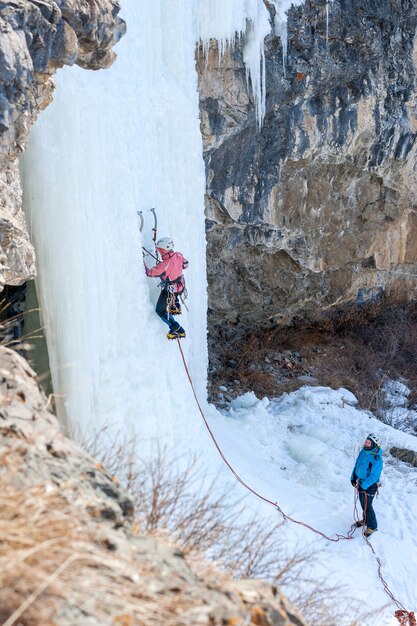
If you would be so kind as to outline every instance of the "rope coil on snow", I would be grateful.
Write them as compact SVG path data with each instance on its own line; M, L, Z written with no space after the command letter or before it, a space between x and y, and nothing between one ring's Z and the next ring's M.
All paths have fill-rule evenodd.
M400 626L416 626L416 620L414 612L409 612L405 610L397 610L394 615L399 622Z
M187 365L179 338L177 341L184 367L198 408L210 436L220 456L240 484L241 484L254 495L263 501L271 505L282 515L284 519L307 528L313 532L332 542L337 542L341 540L348 540L352 539L356 528L356 523L352 524L351 528L346 536L338 534L333 538L305 523L288 516L277 503L267 498L248 485L239 475L226 458L217 441L212 431L201 406ZM381 571L382 566L381 562L368 538L363 533L364 539L375 557L378 564L378 575L382 583L384 590L398 608L394 615L399 622L400 626L417 626L416 620L414 612L407 611L401 603L396 600L389 588L387 583L383 577ZM355 491L355 499L354 508L355 518L358 517L357 512L357 494ZM365 496L365 505L364 510L366 511L367 496Z

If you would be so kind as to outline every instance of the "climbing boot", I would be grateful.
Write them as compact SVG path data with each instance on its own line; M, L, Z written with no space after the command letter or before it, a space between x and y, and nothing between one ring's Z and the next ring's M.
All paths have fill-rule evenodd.
M363 520L360 520L355 522L355 526L358 528L362 527L364 524Z
M169 310L169 313L174 316L177 316L182 314L182 311L181 306L173 305L172 305Z
M167 338L170 339L176 339L185 338L186 334L184 329L180 326L178 324L178 328L174 330L172 328L167 334Z
M365 531L364 533L365 537L369 537L370 536L375 532L378 530L376 529L372 529L368 527Z

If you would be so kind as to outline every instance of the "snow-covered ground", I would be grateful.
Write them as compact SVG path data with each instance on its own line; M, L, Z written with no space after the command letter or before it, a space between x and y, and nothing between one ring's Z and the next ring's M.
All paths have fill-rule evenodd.
M357 455L368 432L379 433L385 454L381 489L374 506L380 530L370 539L382 563L382 573L395 597L409 610L417 610L417 539L415 531L415 520L417 516L417 469L392 458L388 452L391 446L404 447L417 451L417 438L380 423L375 417L358 409L355 397L345 389L333 390L322 387L304 387L297 391L272 400L258 400L253 393L248 393L234 400L229 411L211 417L210 425L228 460L247 483L269 499L277 503L285 513L316 528L331 537L348 532L353 521L354 491L350 483L350 475ZM363 612L376 610L362 626L382 626L397 623L393 615L396 608L384 591L378 575L376 560L358 530L352 540L334 543L319 537L301 526L286 522L286 532L289 545L297 546L301 540L307 544L313 542L319 551L317 558L317 578L327 575L330 585L340 584L344 590L343 597L359 600ZM269 517L281 515L271 507L250 494L247 505Z

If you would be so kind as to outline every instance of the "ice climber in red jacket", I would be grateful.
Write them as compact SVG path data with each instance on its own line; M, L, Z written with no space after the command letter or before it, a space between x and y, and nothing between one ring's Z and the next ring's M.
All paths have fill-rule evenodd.
M179 299L179 295L184 292L185 284L183 272L188 266L188 262L181 253L174 251L174 244L171 238L167 237L163 237L157 241L156 246L158 252L162 260L153 267L149 269L144 261L145 269L147 276L160 278L161 293L158 299L155 310L161 319L169 326L168 339L185 338L185 331L173 316L181 314L181 305Z

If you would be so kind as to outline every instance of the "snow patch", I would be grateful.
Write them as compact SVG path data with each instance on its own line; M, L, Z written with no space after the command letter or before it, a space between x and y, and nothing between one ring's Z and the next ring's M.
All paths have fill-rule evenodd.
M397 406L402 407L407 406L408 402L408 397L412 391L404 383L399 380L388 380L383 384L383 389L387 403L392 407Z
M417 411L415 407L409 407L409 398L411 391L402 380L387 380L382 387L382 391L385 405L381 412L381 416L384 421L394 427L414 435L417 433Z

